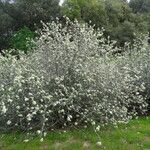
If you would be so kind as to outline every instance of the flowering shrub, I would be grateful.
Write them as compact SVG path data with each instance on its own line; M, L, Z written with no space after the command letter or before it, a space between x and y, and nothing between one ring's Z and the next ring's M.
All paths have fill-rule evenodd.
M58 22L53 22L49 24L43 24L43 29L38 32L40 36L34 41L36 48L33 53L26 55L20 54L20 59L18 60L13 56L4 57L0 55L0 129L6 130L11 129L16 129L29 131L32 130L37 130L37 134L44 136L48 129L61 128L83 125L87 126L91 124L95 126L97 131L100 129L100 125L110 123L114 124L119 121L126 122L134 116L145 113L147 105L144 92L149 83L145 78L148 78L147 73L150 73L148 63L150 50L148 47L146 39L135 45L131 53L127 52L121 56L113 56L114 52L119 50L119 48L115 47L113 42L103 38L103 31L94 31L93 27L89 26L86 24L78 24L78 22L70 22L68 19L65 26Z

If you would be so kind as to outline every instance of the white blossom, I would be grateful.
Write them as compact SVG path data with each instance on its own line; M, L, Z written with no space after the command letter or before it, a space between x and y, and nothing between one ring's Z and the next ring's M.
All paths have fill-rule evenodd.
M2 108L2 113L4 113L4 115L7 111L7 109L5 105L3 105Z
M11 121L9 119L7 122L7 125L10 125L11 123Z
M26 143L30 141L27 139L26 140L22 141Z
M102 144L101 141L99 141L95 144L99 147L103 145Z
M43 142L44 139L42 138L41 137L40 142Z

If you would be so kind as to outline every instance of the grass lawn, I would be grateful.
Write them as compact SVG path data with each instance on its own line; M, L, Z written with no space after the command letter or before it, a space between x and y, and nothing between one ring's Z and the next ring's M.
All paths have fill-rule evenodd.
M130 121L130 123L126 125L118 125L118 128L116 128L109 126L102 129L101 130L98 134L98 136L92 129L70 130L66 132L61 131L57 131L49 132L47 136L43 142L39 142L39 138L35 138L26 143L23 142L24 134L15 133L5 134L0 134L0 150L150 150L150 118L140 118L142 119L134 120ZM101 140L102 145L97 147L96 143Z

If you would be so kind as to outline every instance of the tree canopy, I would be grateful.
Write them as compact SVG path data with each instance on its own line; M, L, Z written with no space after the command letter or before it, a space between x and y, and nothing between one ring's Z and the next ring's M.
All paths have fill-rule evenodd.
M61 7L59 4L59 0L13 0L13 2L10 0L0 0L0 49L5 49L9 47L9 38L18 31L25 26L29 28L31 31L35 31L36 29L41 27L41 21L45 22L49 22L53 20L58 16L61 20L63 16L67 16L72 20L77 19L81 23L85 22L95 26L95 29L104 27L105 31L105 35L110 36L112 40L117 40L118 46L123 46L125 42L132 42L136 34L145 33L150 32L150 0L130 0L129 4L126 0L65 0Z
M0 21L1 19L0 28L0 43L3 43L0 49L6 48L9 46L6 41L8 40L8 39L12 34L20 29L25 26L29 27L30 29L34 31L36 28L40 26L40 22L42 21L44 22L48 22L55 19L56 17L60 17L60 11L59 0L15 0L12 2L10 2L10 0L3 1L1 0L0 3ZM5 41L6 43L3 42Z

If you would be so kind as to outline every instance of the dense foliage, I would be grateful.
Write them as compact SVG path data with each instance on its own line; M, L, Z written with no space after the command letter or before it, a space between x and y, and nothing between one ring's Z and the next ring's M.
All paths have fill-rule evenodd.
M28 27L24 27L21 29L12 36L9 41L10 47L11 49L15 49L15 52L17 55L18 51L17 53L18 49L20 51L24 51L22 52L27 53L28 49L31 49L33 46L32 42L31 42L34 37L35 37L35 33L31 31Z
M13 0L13 4L11 0L0 0L0 50L9 48L9 38L13 36L16 32L25 26L31 29L29 30L35 31L36 29L41 27L40 21L49 22L53 20L57 17L59 17L63 23L64 19L60 16L67 16L72 20L77 19L81 23L87 23L94 24L96 28L105 28L105 37L110 36L112 39L117 41L117 46L124 46L125 42L133 42L135 38L135 32L137 36L139 33L144 33L150 32L150 0L130 0L129 4L126 0L64 0L63 6L59 6L59 0Z
M70 127L81 125L87 126L92 124L95 128L95 130L99 130L101 125L104 125L108 123L125 122L139 114L146 114L147 106L146 98L149 98L150 89L149 88L150 81L149 77L150 71L150 49L147 41L148 37L144 35L143 39L137 39L131 49L128 45L125 46L126 52L122 55L113 57L114 52L120 50L113 45L116 43L104 38L103 31L99 31L95 32L94 28L85 24L79 24L77 21L73 23L67 19L65 26L58 22L57 23L53 22L48 24L43 24L43 29L38 32L40 36L33 42L36 46L34 52L28 55L20 54L20 59L18 60L13 56L6 54L7 57L0 56L0 129L7 130L12 129L16 129L28 131L35 130L42 136L46 135L46 131L49 129Z
M30 28L30 30L34 31L39 27L41 27L41 20L45 22L48 22L55 19L56 17L60 17L60 11L59 0L13 0L13 2L9 0L0 0L0 50L8 48L9 46L8 42L10 37L14 35L15 33L16 32L25 26L29 28Z
M145 11L150 10L149 8L149 4L150 4L149 0L131 0L130 3L125 2L127 1L121 0L65 0L64 5L63 3L62 10L63 14L70 18L72 20L77 19L82 22L87 22L88 24L91 20L91 24L95 25L95 28L99 28L103 27L106 29L105 34L106 36L110 36L112 40L117 40L117 45L120 46L124 46L125 41L126 42L132 42L135 37L134 33L135 34L148 32L150 28L150 24L149 11ZM136 13L139 12L138 14ZM144 14L142 13L145 12Z

